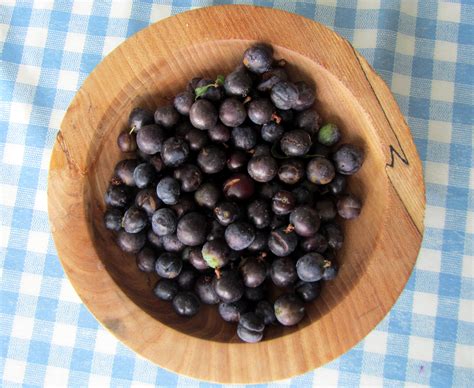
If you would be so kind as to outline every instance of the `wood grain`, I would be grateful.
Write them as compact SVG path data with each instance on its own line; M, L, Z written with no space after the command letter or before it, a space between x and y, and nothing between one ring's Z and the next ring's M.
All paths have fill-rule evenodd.
M85 304L99 321L124 343L146 358L167 369L201 379L225 383L254 383L287 378L320 366L345 352L361 340L388 312L404 287L414 265L422 238L425 201L421 164L408 128L387 86L348 42L320 24L286 12L250 6L219 6L187 12L164 20L134 35L116 49L92 72L74 98L62 123L52 154L48 190L50 222L59 257L67 275ZM269 330L264 341L255 345L243 344L236 340L234 327L219 320L214 309L209 309L190 320L178 318L168 304L156 300L149 291L156 279L135 270L134 258L119 251L102 224L103 196L114 165L120 158L116 145L116 136L126 125L128 113L132 107L140 105L152 108L170 99L194 74L212 78L235 67L244 49L254 41L264 41L273 45L277 56L289 61L293 78L311 81L317 88L317 106L325 119L336 122L344 130L344 139L362 145L368 155L360 173L350 179L350 187L365 203L359 220L344 224L347 242L340 254L342 265L339 278L324 288L322 298L308 308L308 317L297 327L289 329L276 328Z

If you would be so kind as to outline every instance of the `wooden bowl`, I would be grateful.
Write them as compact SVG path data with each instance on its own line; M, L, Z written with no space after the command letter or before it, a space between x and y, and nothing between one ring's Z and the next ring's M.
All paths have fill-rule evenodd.
M167 369L200 379L226 383L253 383L287 378L317 367L341 355L361 340L386 315L403 289L415 263L422 237L425 200L421 164L407 126L387 86L347 41L323 26L300 16L276 10L247 6L218 6L187 12L161 21L132 36L102 61L86 80L69 107L58 134L51 159L48 190L50 223L58 253L66 273L84 303L101 323L125 344L147 359ZM117 134L126 127L128 112L135 106L145 106L151 109L167 101L195 74L211 78L230 71L237 65L245 48L257 40L273 44L277 58L286 58L294 77L317 84L317 107L326 120L337 123L343 130L344 140L362 145L368 154L362 170L350 179L350 190L363 199L364 207L359 220L344 224L346 243L339 256L342 266L339 277L325 286L320 300L308 306L306 317L298 327L269 329L263 342L256 344L243 344L236 338L235 327L219 319L215 308L207 308L191 320L176 316L168 303L159 302L150 292L156 278L136 270L134 257L122 253L114 244L113 237L103 226L104 194L115 164L121 157L116 145Z

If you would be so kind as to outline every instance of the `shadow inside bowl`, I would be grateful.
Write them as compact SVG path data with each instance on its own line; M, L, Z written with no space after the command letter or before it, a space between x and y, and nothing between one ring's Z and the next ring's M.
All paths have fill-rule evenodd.
M159 277L141 272L136 268L135 256L121 252L114 242L114 235L103 226L104 194L116 163L123 158L116 145L117 134L126 127L129 110L138 105L152 109L160 104L169 103L174 95L184 88L189 79L196 75L213 79L219 74L227 74L240 62L241 53L253 42L240 40L207 42L175 52L172 58L154 63L152 67L143 70L133 84L125 85L100 122L95 135L95 140L88 153L88 184L85 190L86 203L96 204L85 209L89 221L89 231L96 250L106 269L124 293L137 305L155 319L172 328L188 335L219 342L238 342L234 326L225 322L219 317L216 306L203 306L199 314L191 319L182 318L175 314L170 303L158 300L151 291ZM346 241L337 257L341 267L339 275L335 280L324 285L321 297L313 303L307 304L307 316L299 325L289 328L273 327L266 331L265 340L270 340L293 332L318 320L339 303L354 287L367 266L383 225L383 216L386 207L381 205L387 178L383 173L384 159L380 146L374 138L375 129L355 98L339 80L326 70L323 64L316 63L297 53L282 47L275 47L275 58L284 58L289 62L292 79L308 81L317 86L317 100L316 107L326 121L334 122L342 129L344 141L361 145L366 150L366 158L363 168L354 176L349 178L349 190L360 198L364 205L361 215L356 221L343 223ZM340 103L329 106L328 102L336 97ZM214 50L206 50L211 44Z

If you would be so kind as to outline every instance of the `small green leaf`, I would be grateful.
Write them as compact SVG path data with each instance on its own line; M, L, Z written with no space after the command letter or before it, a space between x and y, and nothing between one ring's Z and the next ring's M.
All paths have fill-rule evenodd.
M197 99L203 96L206 92L212 85L211 83L210 85L206 85L201 87L195 88L195 99Z
M222 75L218 75L215 82L216 86L223 85L225 80L225 77Z

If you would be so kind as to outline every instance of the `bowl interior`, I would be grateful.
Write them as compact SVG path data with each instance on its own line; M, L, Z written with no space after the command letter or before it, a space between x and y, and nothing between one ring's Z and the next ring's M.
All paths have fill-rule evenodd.
M211 41L182 49L167 61L160 61L142 69L138 77L128 84L124 85L119 95L113 97L114 102L100 121L102 135L93 141L88 154L90 168L88 172L84 203L97 204L87 208L86 213L89 220L89 232L95 248L105 267L117 284L130 299L151 317L174 329L203 339L221 342L236 342L235 327L221 320L215 307L205 306L199 314L191 319L185 319L177 316L169 303L157 300L151 291L158 278L154 275L147 275L137 270L134 255L125 254L116 247L113 234L104 228L102 218L105 207L103 198L115 165L122 157L116 145L116 139L119 132L126 128L129 111L135 106L143 106L153 109L160 104L169 103L175 94L183 89L190 78L197 76L204 76L213 79L219 74L226 74L239 63L242 53L252 42L243 40L228 40L224 41ZM366 160L360 172L349 179L349 190L361 198L364 205L361 216L355 221L343 223L346 239L343 249L338 254L341 270L337 279L324 285L321 298L307 306L307 316L298 326L291 328L272 327L266 332L265 341L293 332L320 318L344 298L370 263L371 255L383 225L383 214L386 208L387 176L380 173L385 164L383 155L372 123L357 101L357 96L352 95L323 65L285 48L275 47L275 57L287 59L292 79L309 81L316 86L317 94L316 106L326 121L334 122L342 128L344 141L360 144L366 151ZM328 104L335 99L338 104Z

